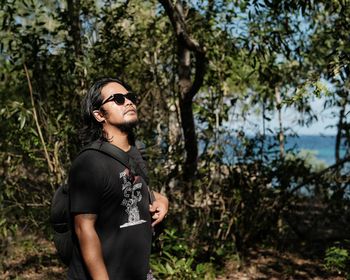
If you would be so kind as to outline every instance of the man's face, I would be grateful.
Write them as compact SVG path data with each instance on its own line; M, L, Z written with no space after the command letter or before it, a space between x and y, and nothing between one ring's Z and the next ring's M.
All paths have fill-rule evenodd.
M125 97L124 104L118 104L112 100L102 105L100 110L104 110L105 124L108 125L117 126L132 125L136 124L138 120L138 114L137 116L136 105L132 101ZM126 95L128 92L123 86L115 82L111 82L104 86L101 91L102 100L104 101L111 97L113 94L120 93Z

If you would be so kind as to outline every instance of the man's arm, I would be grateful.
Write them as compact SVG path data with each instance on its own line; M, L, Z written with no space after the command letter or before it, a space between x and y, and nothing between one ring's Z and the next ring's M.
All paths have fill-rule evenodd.
M95 223L98 215L92 214L78 214L74 216L75 231L78 238L82 255L87 268L93 280L107 280L109 279L106 267L103 258L101 245L100 240L96 232L95 227Z
M151 206L150 204L150 211L153 213L152 218L155 219L152 224L152 226L154 226L162 221L168 212L169 202L167 198L161 194L157 192L153 191L155 198L155 200Z

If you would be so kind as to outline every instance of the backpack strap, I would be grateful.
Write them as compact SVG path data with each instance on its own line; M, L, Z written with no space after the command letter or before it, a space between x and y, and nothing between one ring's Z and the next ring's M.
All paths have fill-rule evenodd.
M83 148L80 153L82 153L88 150L93 150L98 151L107 155L113 158L129 169L130 169L129 160L129 155L125 152L119 148L109 143L102 141L96 141L91 144Z
M155 197L153 192L149 186L149 180L147 175L147 171L143 169L141 165L136 162L129 154L125 152L121 149L107 142L103 141L96 141L91 144L85 147L81 150L79 154L80 154L88 150L94 150L105 154L111 157L119 162L127 168L134 174L139 175L145 180L149 194L149 198L151 203L155 202ZM142 158L141 153L140 156Z
M133 156L129 156L129 161L131 165L131 166L135 166L136 171L137 169L137 174L140 174L144 179L146 181L150 197L149 196L151 204L152 203L156 200L154 194L154 192L150 189L149 178L147 173L147 167L144 160L143 159L141 152L137 147L133 146L130 148L133 149Z

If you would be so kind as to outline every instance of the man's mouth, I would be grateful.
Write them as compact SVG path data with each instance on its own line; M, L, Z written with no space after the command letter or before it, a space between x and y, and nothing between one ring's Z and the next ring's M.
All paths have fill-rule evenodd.
M136 110L135 109L131 109L129 110L128 110L124 113L125 115L129 113L135 113L136 115Z

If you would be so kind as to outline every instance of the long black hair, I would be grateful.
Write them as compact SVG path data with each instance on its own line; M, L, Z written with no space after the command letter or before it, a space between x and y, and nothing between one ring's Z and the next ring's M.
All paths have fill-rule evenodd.
M86 94L83 98L81 103L82 111L82 116L83 126L81 130L80 135L83 144L87 144L93 141L100 139L105 141L109 141L105 137L103 131L103 125L95 119L93 112L95 110L99 110L101 106L103 100L101 94L103 87L110 83L114 82L119 84L123 86L127 91L132 91L131 87L126 83L116 78L105 77L99 79L95 81ZM134 142L134 137L133 132L129 137L129 141Z

